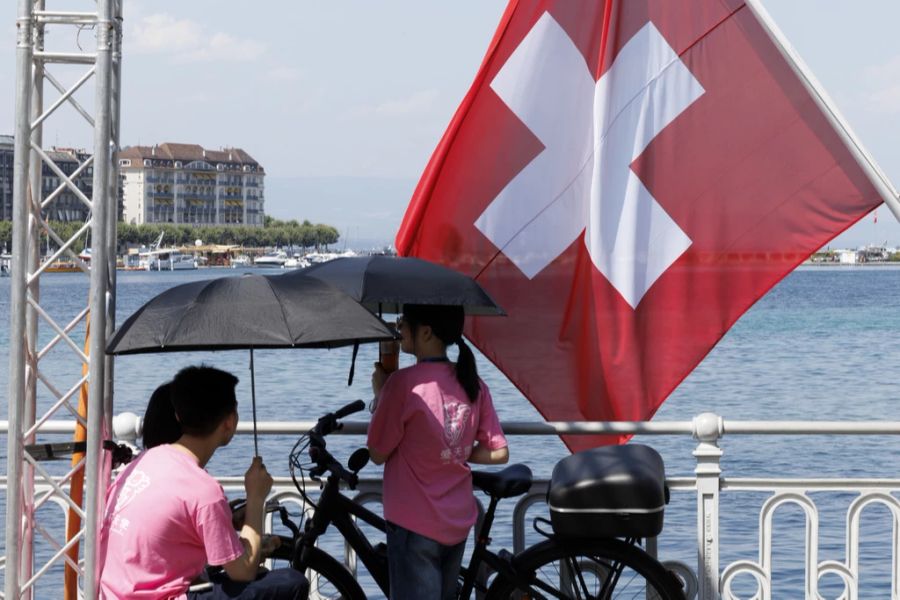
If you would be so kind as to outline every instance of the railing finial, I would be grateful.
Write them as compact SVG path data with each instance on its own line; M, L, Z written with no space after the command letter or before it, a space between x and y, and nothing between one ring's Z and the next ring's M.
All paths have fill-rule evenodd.
M700 442L710 443L715 444L724 434L724 422L723 418L716 414L711 412L705 412L693 418L693 437Z
M122 440L134 443L142 432L142 419L135 414L130 412L125 412L117 414L113 418L113 430L115 439Z

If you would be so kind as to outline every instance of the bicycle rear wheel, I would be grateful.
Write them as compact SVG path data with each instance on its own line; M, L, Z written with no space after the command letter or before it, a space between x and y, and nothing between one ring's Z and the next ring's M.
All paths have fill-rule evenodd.
M492 583L487 596L488 600L555 598L570 600L620 600L629 599L652 600L684 600L681 583L675 575L637 546L615 539L584 540L568 539L564 540L548 540L531 547L512 559L517 572L523 574L529 582L528 590L518 589L515 583L500 577Z

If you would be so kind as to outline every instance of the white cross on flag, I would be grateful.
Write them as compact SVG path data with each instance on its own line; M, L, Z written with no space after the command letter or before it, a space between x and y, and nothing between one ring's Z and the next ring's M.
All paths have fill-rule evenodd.
M509 317L472 320L467 335L505 373L548 420L647 420L749 306L808 256L883 201L879 191L749 6L737 0L511 0L478 74L420 180L395 242L400 253L438 261L475 277L508 312ZM578 448L612 440L569 438L569 447Z

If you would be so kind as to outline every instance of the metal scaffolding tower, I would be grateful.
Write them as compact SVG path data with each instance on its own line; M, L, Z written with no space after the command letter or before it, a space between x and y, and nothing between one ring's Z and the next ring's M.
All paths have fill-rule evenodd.
M50 0L18 0L12 274L10 298L10 335L6 533L4 598L33 598L37 581L58 573L65 563L78 574L85 598L96 598L97 541L102 503L108 477L108 462L101 448L105 432L111 428L113 363L104 353L105 342L114 327L119 118L121 56L122 0L82 0L85 12L72 11L73 1L66 1L64 10L49 10ZM36 441L37 429L56 414L78 415L73 403L84 383L87 387L87 418L76 417L87 430L87 455L64 476L52 475L27 448ZM85 159L73 174L66 174L42 148L44 128L49 119L59 118L58 108L73 107L93 131L93 155ZM68 322L61 321L51 302L41 303L40 282L48 267L62 257L77 264L90 283L87 306ZM88 218L72 237L64 240L41 214L63 191L71 191L89 208ZM42 526L37 509L49 503L59 504L81 517L82 530L68 541L65 532ZM75 382L59 381L59 374L41 368L41 359L56 346L70 350L71 360L87 365L86 374ZM71 496L69 483L79 472L84 473L84 506ZM93 169L93 191L90 198L75 185L76 177ZM73 251L74 243L89 236L92 255L89 264ZM82 331L89 314L91 335L87 353L72 332ZM94 87L93 104L79 102L74 95L85 85ZM45 165L58 178L59 186L45 188L41 173ZM72 49L47 49L45 42L52 29L54 42L71 43ZM39 346L39 329L49 327L52 339ZM47 390L51 402L38 403L38 385ZM82 75L68 85L61 83L74 68ZM83 549L83 560L69 556L75 543ZM41 238L55 247L42 257ZM49 82L53 98L45 105L45 85ZM96 49L83 49L94 38Z

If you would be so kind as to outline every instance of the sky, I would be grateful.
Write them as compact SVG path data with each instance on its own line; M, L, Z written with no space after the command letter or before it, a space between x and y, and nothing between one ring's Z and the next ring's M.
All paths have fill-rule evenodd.
M310 1L306 0L261 0L252 4L216 0L125 0L122 145L174 142L197 143L209 148L243 147L265 167L267 212L279 218L296 218L333 224L356 246L391 242L417 179L474 76L507 1L503 0L381 0ZM765 5L890 179L900 186L900 48L895 29L900 17L898 0L764 0ZM8 51L0 64L0 77L9 93L0 96L0 133L12 132L14 124L15 36L16 2L6 1L0 7L0 26ZM866 219L833 242L836 247L884 242L900 246L900 226L884 206ZM73 110L68 108L45 123L44 145L90 147L90 130ZM90 48L92 33L58 29L48 36L48 47L70 50L78 43ZM81 71L60 68L55 74L62 81L74 81ZM87 87L78 97L89 106L92 90Z

